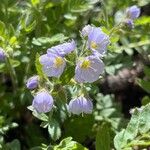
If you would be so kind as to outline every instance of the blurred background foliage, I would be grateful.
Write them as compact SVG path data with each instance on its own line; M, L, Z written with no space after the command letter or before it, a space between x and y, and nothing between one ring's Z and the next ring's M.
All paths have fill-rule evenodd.
M59 150L84 150L88 149L105 150L109 150L114 147L118 150L125 146L129 147L135 144L140 138L138 137L139 133L133 136L132 135L127 139L123 139L123 144L119 146L120 137L124 132L129 130L129 125L132 121L127 125L128 120L130 116L129 110L134 107L148 104L150 101L150 58L149 52L150 44L150 0L100 0L1 0L0 5L0 46L5 50L9 57L7 63L1 62L0 65L0 138L0 148L6 150L19 150L23 149L42 150L50 149ZM43 54L49 47L73 38L78 41L79 49L81 45L81 40L79 31L87 24L91 24L101 27L107 34L116 24L120 14L129 6L137 4L141 9L141 17L135 21L135 26L133 30L129 30L128 28L119 30L112 35L111 42L107 55L104 60L106 65L105 72L102 80L94 85L87 87L92 98L94 99L95 109L92 115L86 116L71 116L71 118L64 114L63 108L64 104L59 107L63 110L56 113L56 120L53 120L47 130L40 127L40 125L46 128L46 122L42 122L32 116L31 112L26 108L31 104L32 96L25 86L25 82L27 78L36 73L35 63L36 57L36 53ZM145 132L139 134L148 134L149 127ZM148 106L142 110L147 113ZM125 128L128 127L120 133L120 128ZM40 120L45 121L44 115ZM134 141L128 144L129 139ZM61 101L66 98L61 97ZM115 136L115 142L112 141ZM68 99L72 98L68 96Z

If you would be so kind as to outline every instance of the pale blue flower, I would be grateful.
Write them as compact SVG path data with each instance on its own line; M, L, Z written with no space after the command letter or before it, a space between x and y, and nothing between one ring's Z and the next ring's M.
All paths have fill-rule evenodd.
M46 91L41 91L37 93L33 100L32 105L37 112L41 113L45 113L51 111L53 106L53 99L51 95Z
M95 26L89 34L88 37L88 47L94 52L96 51L97 52L102 56L105 54L107 47L110 43L109 36L104 33L100 28L96 27Z
M127 18L131 19L135 19L139 17L140 13L140 8L139 8L135 5L133 6L132 6L128 8L127 8L126 12L127 16Z
M81 33L83 37L84 37L88 36L90 32L93 28L91 25L87 25L82 29Z
M131 29L134 28L134 23L132 19L126 19L124 22L127 27Z
M69 112L74 113L72 114L77 114L78 115L82 113L89 114L91 114L93 109L93 105L90 99L83 97L85 96L80 96L80 97L73 99L69 102Z
M77 62L77 64L75 70L75 79L77 82L84 83L89 83L87 82L91 83L99 79L100 74L102 74L104 69L104 63L97 57L93 55L91 56L90 56L83 58Z
M70 53L75 50L76 46L75 41L73 40L70 42L68 42L55 46L52 47L47 50L47 54L50 55L51 55L51 53L55 54L59 56L64 57L65 55Z
M34 77L30 77L27 81L26 85L28 89L35 89L38 85L39 80L38 82L39 78L38 76L32 76Z
M49 53L49 55L45 54L41 56L40 56L39 60L42 65L42 69L45 74L49 77L60 77L63 72L66 65L66 63L64 59L63 57L62 59L62 57L55 54Z
M4 60L6 56L5 55L4 51L1 47L0 50L0 61Z

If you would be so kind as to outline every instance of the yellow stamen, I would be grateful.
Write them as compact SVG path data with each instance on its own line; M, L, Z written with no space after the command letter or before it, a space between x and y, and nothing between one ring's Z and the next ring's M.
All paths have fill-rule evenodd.
M61 67L64 62L62 58L61 57L57 57L55 60L54 64L56 68Z
M97 44L93 41L91 43L91 48L96 49L97 48Z
M90 67L91 63L89 60L84 60L81 65L81 68L86 69L88 69Z

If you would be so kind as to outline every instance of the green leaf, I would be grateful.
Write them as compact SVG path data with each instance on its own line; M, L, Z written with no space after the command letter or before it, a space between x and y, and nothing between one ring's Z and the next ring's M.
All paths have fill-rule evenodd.
M123 140L123 136L125 132L125 129L124 129L121 131L115 136L114 141L114 145L116 149L117 150L122 150L121 145L126 145L127 144L126 141Z
M106 72L110 75L114 75L115 73L115 66L113 65L109 65L111 66L106 66L105 71L106 69Z
M135 146L139 144L141 146L146 146L147 138L150 138L149 136L146 136L145 141L143 140L145 139L141 137L145 137L145 135L149 135L150 127L150 103L146 105L141 107L142 108L137 108L133 110L133 113L130 121L126 129L123 130L116 135L114 139L114 143L116 150L120 150L125 149L123 150L130 149ZM148 142L148 144L147 147L149 144Z
M47 115L43 113L39 113L35 111L33 111L32 114L37 118L43 121L46 121L46 123L49 119ZM28 108L29 110L29 107Z
M117 34L113 35L110 39L111 43L115 43L119 41L119 35L115 35Z
M150 97L148 96L144 96L142 99L142 105L148 105L146 104L150 103Z
M148 132L150 129L150 103L148 104L144 107L143 106L143 110L141 112L139 122L139 132L142 134Z
M42 150L41 146L37 146L30 149L31 150Z
M115 148L118 150L122 150L120 149L124 147L127 145L128 141L132 141L138 134L139 125L140 111L139 111L136 109L135 109L131 119L126 129L127 130L124 130L117 134L114 139Z
M72 136L73 138L79 142L84 142L84 141L87 137L91 136L92 132L91 129L94 123L94 117L91 115L85 115L84 117L80 116L76 117L72 117L72 119L69 119L65 120L64 127L65 136ZM78 131L78 134L75 132Z
M40 3L40 0L31 0L33 6L35 6Z
M148 16L143 16L139 18L135 21L135 25L143 25L150 24L150 17Z
M45 37L35 38L37 39L33 38L32 42L34 45L41 46L47 45L51 44L51 45L57 42L62 42L67 39L69 38L65 36L61 33L59 33L51 37Z
M19 140L16 139L11 142L7 144L8 149L13 150L21 150L21 146Z
M110 144L111 140L110 137L109 128L108 124L105 123L101 125L97 133L96 138L96 150L110 150L111 149Z
M137 79L137 83L146 91L149 93L150 93L150 81L146 81L141 79Z
M150 77L150 67L146 66L144 68L144 72L146 76Z
M36 21L34 20L32 23L27 26L27 25L23 27L25 27L25 31L28 32L29 32L33 31L36 25Z
M6 66L5 63L1 63L0 66L0 74L2 71L3 73L6 67L4 66Z
M48 131L50 135L51 138L55 141L59 139L61 135L61 130L59 124L56 120L54 120L54 119L50 121L48 127Z
M81 144L75 141L72 141L72 137L70 137L63 139L60 143L60 144L56 146L54 146L54 150L87 150L87 148L83 147Z
M35 64L37 72L37 73L40 77L44 78L44 75L42 69L42 65L40 63L39 58L40 56L37 52L36 57Z
M65 34L59 33L55 35L50 38L50 43L58 42L58 41L62 42L67 39L69 38L63 35Z
M3 35L5 31L5 25L1 20L0 22L0 35Z
M73 76L74 76L74 72L75 68L74 66L70 66L66 68L66 69L61 76L60 79L62 82L62 84L68 84Z
M27 12L22 16L20 23L21 28L26 32L28 33L32 32L35 28L37 23L36 20L36 19L33 12L31 11Z
M17 67L21 64L20 63L18 60L10 59L10 62L13 67Z
M17 38L14 36L13 35L10 39L9 43L11 44L9 45L13 45L12 46L16 44L17 42Z

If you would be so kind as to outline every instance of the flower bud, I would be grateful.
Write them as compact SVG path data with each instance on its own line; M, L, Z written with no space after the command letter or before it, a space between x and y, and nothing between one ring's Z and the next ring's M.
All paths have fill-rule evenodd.
M126 19L124 22L125 26L129 28L129 29L133 29L134 28L134 24L132 19Z
M140 13L140 8L139 8L135 5L133 6L132 6L128 8L127 8L126 12L127 16L127 18L131 19L135 19L139 17Z
M51 111L53 106L53 99L51 95L46 91L41 91L37 93L33 100L32 105L35 109L37 112L41 113L45 113Z
M38 86L38 81L39 77L38 76L34 76L32 77L31 77L28 79L26 84L27 88L31 90L34 89Z
M82 36L84 37L88 36L90 32L93 28L92 26L88 25L87 25L84 27L83 28L81 32Z
M90 99L86 99L85 97L81 96L77 98L71 100L69 104L69 111L74 114L77 114L78 115L82 113L91 114L92 113L93 105Z

